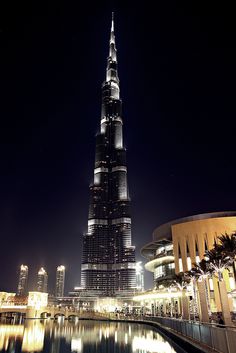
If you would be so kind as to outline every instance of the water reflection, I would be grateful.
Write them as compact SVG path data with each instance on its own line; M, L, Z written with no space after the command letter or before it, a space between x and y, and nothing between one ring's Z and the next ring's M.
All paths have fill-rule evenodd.
M43 350L44 343L45 327L39 322L35 320L26 320L24 327L23 337L22 344L22 352L39 352Z
M140 324L130 323L124 323L85 321L80 321L76 323L66 321L58 322L54 322L50 320L41 321L37 320L26 320L24 325L0 324L0 352L39 352L62 353L66 352L83 353L91 352L98 353L106 352L127 353L170 353L181 352L177 350L156 331L149 326Z

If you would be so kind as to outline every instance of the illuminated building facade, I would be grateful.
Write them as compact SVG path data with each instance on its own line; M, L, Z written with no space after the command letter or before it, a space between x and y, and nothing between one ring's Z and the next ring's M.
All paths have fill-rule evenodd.
M5 304L13 303L15 301L16 293L2 292L0 292L0 307Z
M64 292L65 276L65 266L61 265L57 267L56 275L56 279L55 296L58 297L62 297L64 296Z
M43 267L41 267L38 272L37 281L37 290L38 292L42 292L46 293L47 291L48 280L48 276L47 273Z
M136 287L137 291L144 291L144 269L141 261L137 261L136 264Z
M112 20L109 49L109 55L107 60L106 77L105 81L102 86L102 106L100 127L100 131L96 137L96 147L94 177L93 183L90 186L90 199L88 221L88 229L87 233L83 235L83 250L81 272L81 286L87 290L96 292L98 294L108 296L125 293L134 290L136 286L136 281L135 248L131 242L131 226L130 203L127 180L126 150L123 143L123 133L122 102L120 98L120 91L117 67L117 54L114 31L114 21Z
M194 267L194 264L200 262L204 257L205 251L213 248L214 241L218 242L218 237L225 233L230 234L236 231L236 212L233 211L229 212L221 212L201 214L172 221L155 229L153 233L153 241L147 244L141 249L141 253L148 261L145 265L146 270L152 272L154 277L154 292L148 294L143 298L153 305L161 315L160 308L168 308L168 304L172 299L176 305L176 309L179 313L179 304L178 297L180 297L180 293L160 290L160 285L165 281L171 280L176 273L185 272ZM206 280L210 312L221 312L221 305L219 293L218 282L214 275ZM228 272L226 269L223 274L227 289L230 307L231 311L236 311L236 286L233 274L233 268ZM188 298L192 298L191 292Z
M17 295L22 296L27 294L28 276L28 266L22 264L20 267L20 271L18 284L17 291Z

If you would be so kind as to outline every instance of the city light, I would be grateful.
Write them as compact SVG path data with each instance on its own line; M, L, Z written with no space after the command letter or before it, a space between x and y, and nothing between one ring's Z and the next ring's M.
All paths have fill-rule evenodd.
M82 342L81 338L72 338L71 343L71 350L72 352L81 353L82 351Z
M28 299L28 305L29 307L33 307L39 309L43 307L47 307L48 301L48 293L36 292L29 292Z
M140 348L142 347L146 347L150 353L156 353L157 351L157 346L158 348L158 353L174 353L176 352L174 348L172 348L170 344L166 341L164 341L160 335L160 340L146 337L140 337L134 336L132 343L132 348L133 352L138 351L136 352L140 352Z
M169 298L177 298L182 296L182 292L168 292L165 291L161 292L153 292L149 294L141 294L133 297L133 300L137 301L141 301L157 299L164 298L162 299Z
M45 329L41 323L37 321L27 321L24 331L22 345L22 351L25 352L38 352L42 351L44 343L44 339Z

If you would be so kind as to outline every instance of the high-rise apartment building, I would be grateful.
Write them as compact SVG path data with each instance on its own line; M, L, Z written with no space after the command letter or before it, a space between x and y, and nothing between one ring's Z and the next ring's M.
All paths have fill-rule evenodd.
M55 296L58 297L62 297L64 296L64 292L65 276L65 266L61 265L57 267L56 275L56 279Z
M41 267L38 272L37 279L37 290L38 292L42 292L47 293L48 277L47 273L43 267Z
M22 295L26 295L27 293L28 275L28 266L22 264L20 267L20 271L18 284L17 291L17 295L22 296Z
M96 146L94 176L93 182L90 186L90 199L88 221L88 231L83 237L83 250L81 274L81 286L87 290L95 292L105 296L110 296L130 292L136 288L136 277L135 248L131 242L131 226L130 199L128 191L127 176L126 151L123 141L123 133L122 102L120 98L120 91L117 64L117 54L114 31L114 20L112 19L109 47L109 55L107 60L106 77L105 81L102 86L102 103L100 127L100 131L96 137Z

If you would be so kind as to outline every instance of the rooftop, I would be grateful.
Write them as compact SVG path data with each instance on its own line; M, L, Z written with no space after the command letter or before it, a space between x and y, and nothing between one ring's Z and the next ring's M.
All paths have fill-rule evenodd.
M155 252L157 248L161 246L166 245L172 241L172 235L171 228L173 225L190 222L192 221L224 217L231 217L236 216L236 211L222 211L220 212L216 212L200 214L195 215L181 218L171 221L162 225L158 227L154 230L152 235L153 239L153 241L147 244L141 248L141 255L144 257L149 259L153 257L153 253Z

